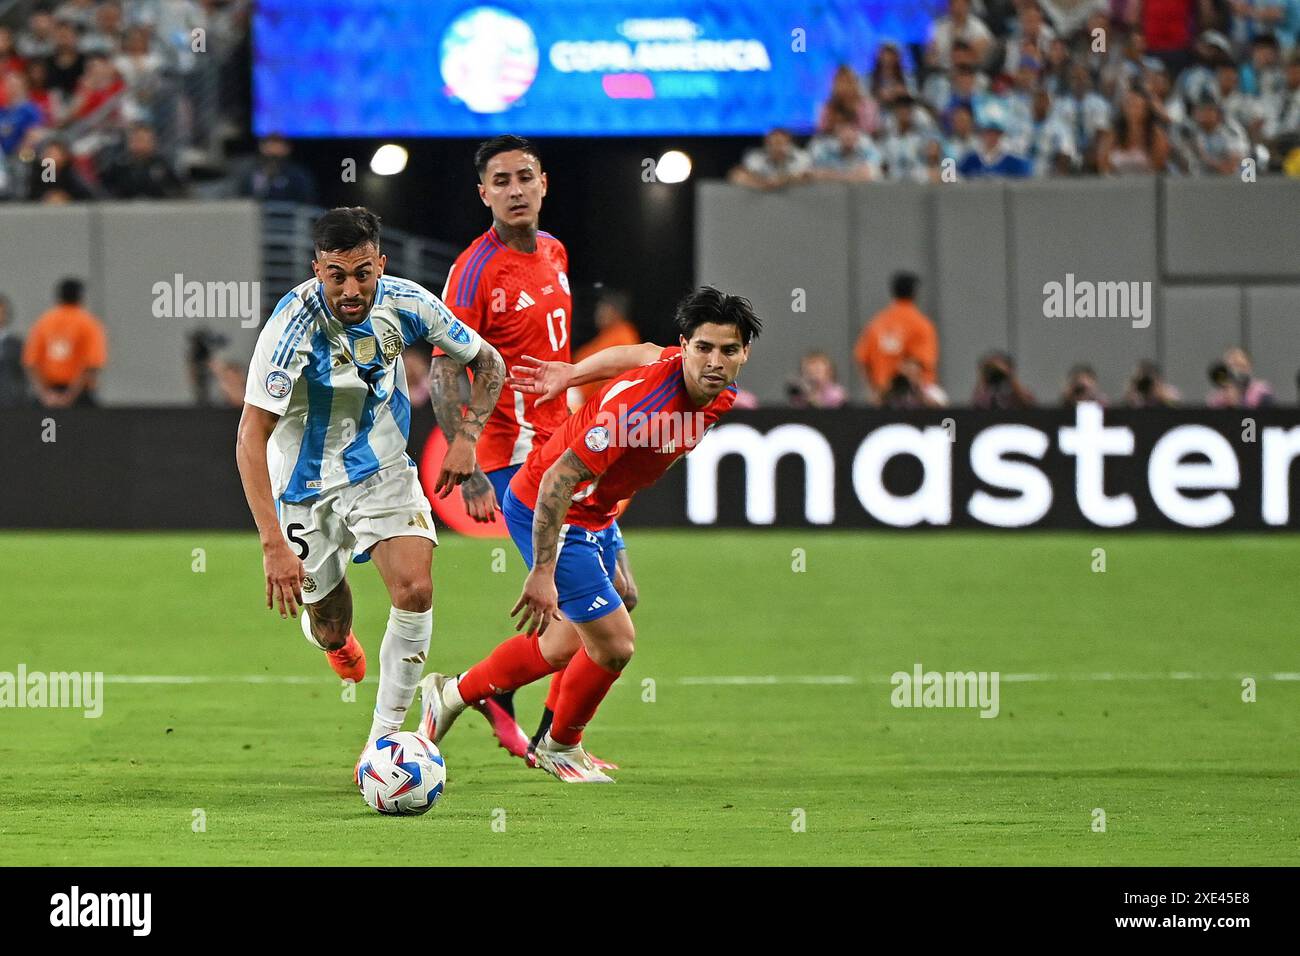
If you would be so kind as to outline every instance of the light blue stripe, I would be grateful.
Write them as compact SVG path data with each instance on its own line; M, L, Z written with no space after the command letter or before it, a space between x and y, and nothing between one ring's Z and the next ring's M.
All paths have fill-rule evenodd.
M411 408L408 396L399 390L395 390L390 405L393 416L405 439L409 439Z
M320 488L308 488L307 481L320 481L324 449L332 411L333 391L328 340L323 330L318 330L312 340L312 354L303 374L308 386L308 414L298 458L282 499L295 503L318 497Z
M358 435L343 452L343 460L350 482L355 483L368 477L379 470L379 461L370 444L369 439L378 410L387 397L380 399L372 388L367 392L358 426Z
M417 314L408 310L398 309L396 311L401 321L405 345L409 346L423 339L425 334L423 323Z

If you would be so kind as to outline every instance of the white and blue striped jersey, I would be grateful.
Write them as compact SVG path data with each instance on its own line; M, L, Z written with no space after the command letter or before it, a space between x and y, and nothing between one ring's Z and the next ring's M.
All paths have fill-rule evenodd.
M387 275L380 277L373 305L364 322L347 326L329 312L319 280L304 281L283 297L260 333L247 378L245 402L281 416L268 444L268 463L274 496L283 501L297 503L363 480L386 466L405 460L410 418L410 402L401 355L404 348L423 338L463 364L476 357L482 341L478 334L456 319L440 299L417 283Z

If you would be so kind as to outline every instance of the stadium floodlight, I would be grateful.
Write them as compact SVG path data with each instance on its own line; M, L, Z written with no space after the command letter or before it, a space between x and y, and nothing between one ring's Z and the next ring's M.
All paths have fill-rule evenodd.
M377 149L370 163L370 168L373 173L383 176L395 175L403 171L407 164L409 156L408 151L400 145L390 144L383 145Z
M692 165L690 157L683 152L676 150L671 150L664 153L657 162L655 175L658 181L665 183L679 183L684 181L690 176Z

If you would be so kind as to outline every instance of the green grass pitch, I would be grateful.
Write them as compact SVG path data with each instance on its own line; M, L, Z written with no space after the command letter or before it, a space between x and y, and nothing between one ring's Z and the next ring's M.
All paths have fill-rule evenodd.
M504 755L476 714L467 714L444 743L450 782L442 802L422 818L383 818L364 806L349 776L370 719L387 598L371 565L352 568L357 630L373 667L352 703L297 628L263 609L260 552L252 534L0 534L4 606L0 671L103 671L108 677L100 719L69 710L0 709L0 860L7 864L114 865L347 864L851 864L1246 865L1300 863L1300 698L1295 631L1300 538L1073 534L904 534L682 531L630 532L629 544L642 595L636 656L586 734L591 751L622 763L614 787L569 787ZM435 557L435 629L431 668L461 670L510 633L507 613L522 582L522 563L509 543L447 536ZM920 662L927 670L1000 672L1000 715L983 720L974 709L895 709L888 676ZM532 732L545 685L519 693L520 721ZM202 678L181 684L114 681L147 674ZM1107 571L1093 573L1093 548L1105 548ZM1257 680L1256 702L1242 701L1245 676ZM492 572L495 547L505 548L506 572ZM1105 832L1094 831L1094 809L1105 811ZM207 569L192 570L198 548Z

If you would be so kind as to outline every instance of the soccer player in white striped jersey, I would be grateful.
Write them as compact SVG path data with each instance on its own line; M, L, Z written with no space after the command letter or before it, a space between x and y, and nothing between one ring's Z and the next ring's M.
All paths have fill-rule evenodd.
M432 553L437 541L429 504L407 451L410 405L401 352L416 340L425 340L474 371L469 405L457 428L434 488L444 498L476 470L475 446L502 388L507 373L498 351L453 316L440 299L414 282L383 274L387 258L380 253L378 217L362 207L332 209L313 225L314 277L285 294L261 332L249 371L236 455L244 491L263 545L267 608L278 606L282 618L295 617L301 604L304 635L324 651L336 674L358 682L365 674L365 656L352 631L352 597L345 575L349 563L373 560L393 603L380 649L379 690L369 740L401 728L421 676L432 635Z

